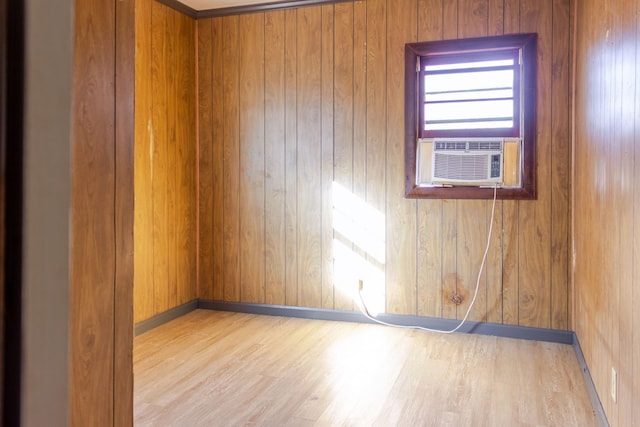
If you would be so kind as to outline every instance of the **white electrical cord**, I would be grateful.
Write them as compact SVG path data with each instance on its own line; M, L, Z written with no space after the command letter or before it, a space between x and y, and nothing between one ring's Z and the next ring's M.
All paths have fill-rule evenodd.
M490 246L494 217L497 195L497 186L494 186L494 192L490 226L485 251L482 260L477 279L476 286L473 298L462 320L454 329L448 330L443 330L433 329L415 325L404 325L394 324L382 321L370 314L362 296L362 289L359 288L358 292L360 303L360 308L363 314L369 319L379 324L394 327L410 329L415 329L438 333L449 334L456 332L464 325L476 300L478 294L482 272L483 271Z

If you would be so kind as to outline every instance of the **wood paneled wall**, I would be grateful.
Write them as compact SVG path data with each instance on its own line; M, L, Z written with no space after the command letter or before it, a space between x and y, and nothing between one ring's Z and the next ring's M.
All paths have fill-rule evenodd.
M133 290L133 123L131 119L133 109L134 39L133 26L134 0L76 0L74 21L73 110L71 157L70 307L70 425L125 426L132 425L133 376L132 361L133 337Z
M591 374L611 426L635 426L640 418L640 308L640 274L637 267L640 263L640 119L638 115L640 108L640 20L638 0L620 0L603 3L595 0L586 0L578 2L576 22L575 154L574 227L575 265L574 269L575 303L575 328ZM617 370L618 385L616 402L611 395L612 368Z
M571 40L570 0L500 0L369 0L198 20L199 176L199 296L208 299L354 310L353 295L361 278L367 291L381 294L386 312L461 319L472 298L490 224L491 202L483 200L408 200L403 197L404 162L404 44L409 42L526 32L539 33L537 157L538 201L498 201L488 262L481 279L481 290L470 317L500 323L569 329L570 108ZM375 211L383 220L364 229L364 235L382 245L382 256L350 233L375 219ZM347 228L339 231L333 203L346 205ZM448 300L453 291L465 297L460 307ZM347 201L333 199L345 192Z
M194 20L158 2L151 0L137 0L135 16L136 37L135 132L135 237L134 322L141 321L195 299L197 294L196 278L197 210L196 171L197 167L196 82L196 24Z

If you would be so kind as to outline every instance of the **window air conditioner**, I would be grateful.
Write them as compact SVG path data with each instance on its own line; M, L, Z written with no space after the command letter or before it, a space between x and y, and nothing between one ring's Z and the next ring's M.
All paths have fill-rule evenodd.
M433 142L433 149L431 173L431 182L435 185L483 186L503 185L503 138L436 138Z

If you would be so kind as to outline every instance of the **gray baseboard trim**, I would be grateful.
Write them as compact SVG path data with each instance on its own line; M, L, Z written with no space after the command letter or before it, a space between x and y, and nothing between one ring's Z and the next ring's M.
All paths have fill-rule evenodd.
M194 300L174 308L166 311L143 321L136 323L134 327L134 332L135 336L139 335L161 325L184 315L198 308L198 300Z
M363 323L375 323L358 311L345 311L276 305L242 303L199 299L198 308L204 309L290 317ZM568 344L574 344L575 334L570 331L557 330L479 322L468 321L458 331L464 333L486 335ZM413 325L433 329L450 330L458 326L459 320L434 318L406 315L382 314L376 317L384 322L407 326Z
M574 338L573 347L586 384L587 390L598 425L602 427L609 427L608 421L591 376L577 336L574 332Z

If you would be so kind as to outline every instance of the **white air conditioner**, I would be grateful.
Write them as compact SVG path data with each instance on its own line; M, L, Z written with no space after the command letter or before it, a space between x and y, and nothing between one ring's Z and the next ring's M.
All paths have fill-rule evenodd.
M431 185L486 186L503 185L503 138L436 138L436 139L422 141L432 143Z

